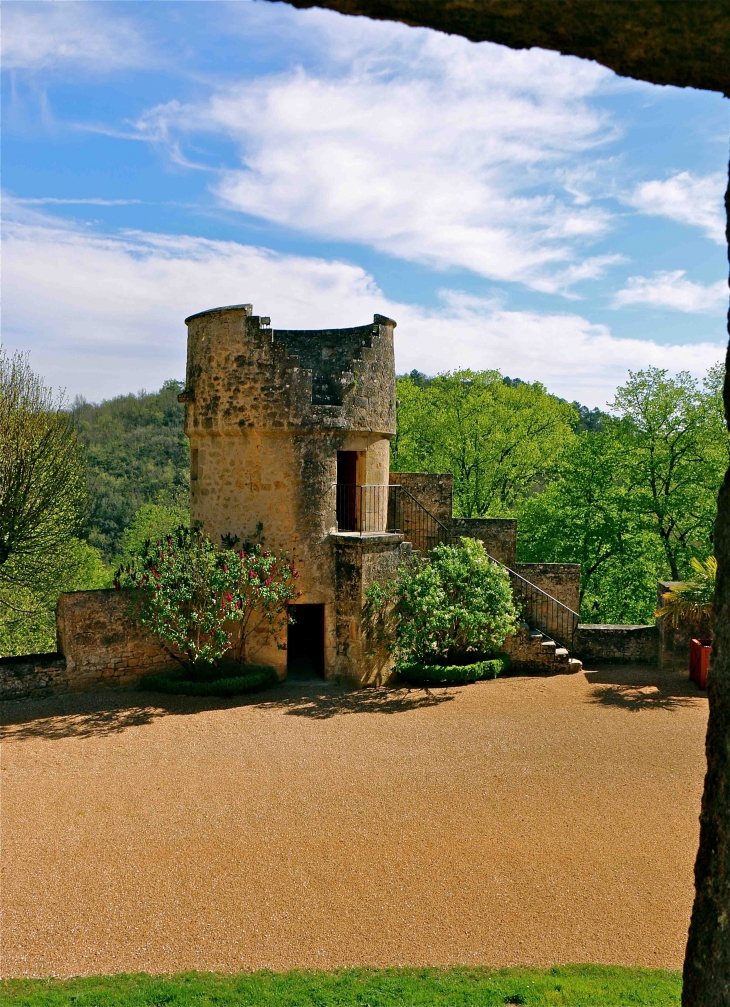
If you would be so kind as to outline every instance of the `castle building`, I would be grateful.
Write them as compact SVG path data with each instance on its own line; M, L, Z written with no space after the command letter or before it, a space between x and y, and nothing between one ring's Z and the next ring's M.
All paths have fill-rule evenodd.
M361 616L365 590L374 581L394 576L405 554L415 547L424 551L453 533L474 535L486 541L491 553L509 563L514 561L514 521L458 521L451 518L451 475L390 474L390 440L395 434L396 398L393 336L395 321L377 314L371 324L350 328L315 330L272 330L269 318L254 315L251 304L214 308L187 317L188 340L185 431L191 443L191 516L216 543L253 541L261 524L265 549L292 559L300 573L301 596L294 610L294 621L280 638L263 646L252 660L275 666L281 677L302 666L355 685L383 683L392 674L389 655L364 638Z

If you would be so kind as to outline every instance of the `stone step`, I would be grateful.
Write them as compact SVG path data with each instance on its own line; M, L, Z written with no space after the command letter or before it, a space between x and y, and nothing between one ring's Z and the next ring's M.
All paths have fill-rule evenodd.
M582 670L582 661L576 658L568 658L568 668L569 672L578 672Z
M566 648L562 647L556 647L555 654L556 660L560 663L567 663L569 659L569 652Z
M544 653L551 653L555 654L557 647L556 643L552 640L542 639L541 646Z

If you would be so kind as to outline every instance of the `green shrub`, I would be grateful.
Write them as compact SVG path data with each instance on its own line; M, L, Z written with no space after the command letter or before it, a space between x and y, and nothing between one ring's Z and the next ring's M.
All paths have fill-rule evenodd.
M469 664L453 664L449 665L414 663L401 663L397 668L400 678L409 683L425 685L451 685L471 683L479 680L495 678L509 667L510 661L508 655L504 654Z
M274 686L279 680L276 671L269 666L252 665L243 667L239 673L225 677L227 669L213 668L196 670L194 677L188 669L148 675L143 678L140 684L140 689L180 695L225 697L256 692Z
M364 614L367 631L394 654L397 665L464 664L469 657L473 661L485 654L492 654L501 647L505 638L516 631L517 616L507 572L488 556L481 541L462 537L457 545L439 545L430 552L428 560L417 559L400 567L397 578L384 585L374 584L367 590Z

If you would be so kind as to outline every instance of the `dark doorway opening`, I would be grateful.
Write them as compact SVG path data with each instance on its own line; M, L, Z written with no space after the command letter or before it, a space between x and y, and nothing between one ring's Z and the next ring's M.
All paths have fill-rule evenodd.
M337 492L336 509L338 531L359 531L359 500L357 483L359 451L337 451Z
M296 622L288 624L287 641L287 673L289 677L297 677L324 676L324 604L298 604L289 607L289 612Z

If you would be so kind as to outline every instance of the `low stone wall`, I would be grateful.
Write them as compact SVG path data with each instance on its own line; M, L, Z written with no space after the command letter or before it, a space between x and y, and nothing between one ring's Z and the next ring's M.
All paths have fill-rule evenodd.
M453 496L453 484L454 478L452 473L436 473L390 472L389 480L391 485L401 485L417 499L419 503L443 524L447 525L451 521Z
M59 692L71 691L66 673L66 661L60 654L54 653L17 657L8 657L0 659L0 700L5 701L20 699L41 697Z
M58 651L66 660L66 678L69 691L83 691L95 688L110 688L136 685L144 674L175 666L175 661L155 639L128 614L129 598L127 591L99 590L61 594L57 610Z
M451 535L476 538L482 541L487 552L493 557L514 570L516 554L517 521L512 519L468 518L452 518L450 524Z
M580 576L581 568L580 564L570 563L518 563L512 568L524 578L575 612L579 612L580 598Z
M111 589L69 593L60 595L56 616L58 653L49 655L34 655L1 659L0 664L0 698L7 700L121 687L135 687L145 674L175 666L175 661L161 645L128 614L129 594Z
M546 672L562 670L556 666L554 649L544 647L532 637L530 628L522 623L517 629L516 633L506 638L500 650L509 655L511 662L511 669L516 672Z
M574 639L573 654L584 662L643 663L657 664L659 652L659 631L656 625L579 624Z

